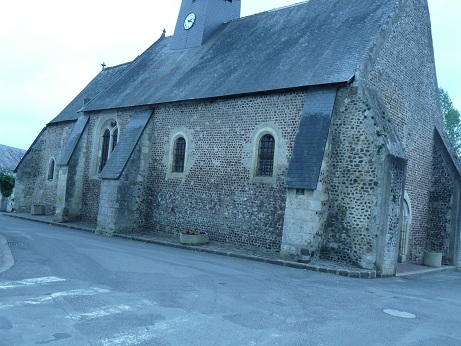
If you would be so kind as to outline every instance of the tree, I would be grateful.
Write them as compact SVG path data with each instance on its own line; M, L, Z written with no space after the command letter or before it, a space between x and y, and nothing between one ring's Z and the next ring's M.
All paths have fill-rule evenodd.
M4 169L0 169L0 190L1 194L5 197L8 197L12 195L13 189L15 185L15 178L13 174Z
M461 115L459 111L455 108L449 95L444 89L440 88L439 91L440 98L443 116L444 116L444 124L449 138L454 148L460 157L461 151Z

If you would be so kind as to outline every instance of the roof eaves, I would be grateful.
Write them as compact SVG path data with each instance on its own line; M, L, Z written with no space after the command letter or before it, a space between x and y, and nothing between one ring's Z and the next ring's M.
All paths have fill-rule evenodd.
M33 147L36 143L45 130L47 128L45 127L44 127L35 139L31 145L21 159L17 165L13 172L16 174L20 166L25 159L31 151Z
M94 112L102 110L112 110L119 109L140 108L156 106L161 105L171 104L179 102L196 101L209 101L221 99L225 99L238 98L248 96L254 96L267 94L282 93L286 93L301 90L306 90L312 88L327 88L336 87L340 88L351 84L354 81L355 77L354 75L346 80L334 82L325 84L302 85L294 87L279 89L270 89L244 93L232 94L221 95L195 98L170 100L156 103L144 104L129 105L125 105L120 107L116 107L96 109L84 110L86 112Z

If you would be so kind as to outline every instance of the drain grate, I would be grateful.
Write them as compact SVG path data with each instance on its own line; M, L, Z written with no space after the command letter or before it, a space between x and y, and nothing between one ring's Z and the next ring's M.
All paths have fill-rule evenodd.
M10 246L23 246L24 244L20 242L8 242L7 244Z

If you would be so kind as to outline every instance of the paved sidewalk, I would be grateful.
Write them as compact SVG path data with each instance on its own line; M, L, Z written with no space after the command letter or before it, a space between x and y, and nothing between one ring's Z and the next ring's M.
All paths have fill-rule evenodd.
M256 247L242 246L214 241L210 241L207 245L193 246L184 245L179 242L178 235L163 233L144 234L140 233L132 233L128 234L115 234L112 236L116 237L160 245L233 257L263 262L278 265L314 271L355 278L376 278L376 271L364 269L346 264L324 260L319 260L308 263L304 263L289 261L281 259L278 252L268 250ZM54 222L53 216L36 215L17 213L3 213L3 215L18 218L84 231L94 233L96 229L96 223L77 221L69 223L62 223ZM423 274L428 272L457 269L454 267L431 268L415 264L399 264L397 276L405 276L419 274Z
M397 270L396 277L404 277L408 276L425 274L435 272L450 270L457 270L456 266L447 266L445 265L441 267L433 267L425 266L420 264L412 263L397 263Z

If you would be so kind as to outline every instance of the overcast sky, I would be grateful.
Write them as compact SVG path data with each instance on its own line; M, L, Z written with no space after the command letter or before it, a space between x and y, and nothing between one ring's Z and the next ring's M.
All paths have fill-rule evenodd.
M3 3L0 18L0 144L26 149L30 146L43 127L61 111L100 71L102 62L112 66L133 60L159 38L165 27L168 36L173 34L181 0L154 1L140 0L121 2L110 0L16 0ZM461 0L429 0L432 22L432 29L439 86L447 90L457 109L461 110L461 38L458 25L461 12ZM299 2L299 0L242 0L242 17L251 14Z

